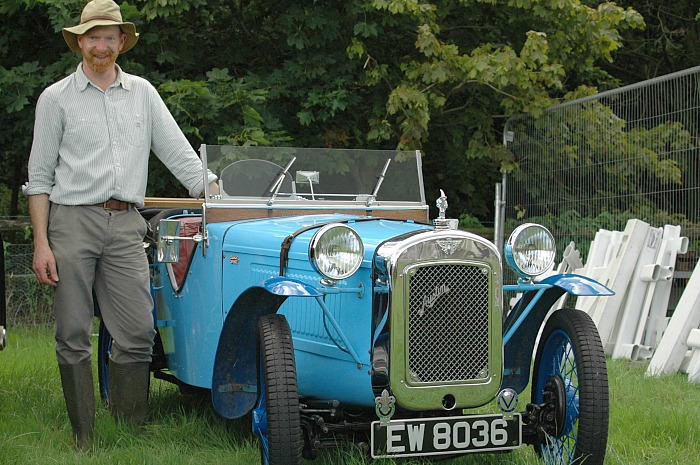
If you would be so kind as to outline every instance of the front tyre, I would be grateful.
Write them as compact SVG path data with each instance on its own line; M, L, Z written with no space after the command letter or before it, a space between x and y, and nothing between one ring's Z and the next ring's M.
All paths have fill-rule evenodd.
M545 404L549 414L541 427L535 449L547 464L565 465L583 463L587 465L603 465L608 435L609 407L608 380L605 355L596 326L588 314L579 310L567 309L554 312L548 320L541 335L535 358L532 385L532 403Z
M258 328L259 354L260 369L259 378L259 400L253 411L253 431L259 439L262 463L273 465L295 465L301 463L303 442L302 438L295 361L291 332L285 317L278 314L271 314L261 317Z

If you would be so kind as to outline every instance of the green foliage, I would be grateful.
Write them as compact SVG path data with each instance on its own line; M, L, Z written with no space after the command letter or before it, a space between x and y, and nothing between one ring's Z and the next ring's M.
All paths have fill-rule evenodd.
M11 189L8 184L0 183L0 217L8 217L18 215L24 216L28 216L28 208L26 200L22 197L23 202L19 206L17 211L11 212L10 208L9 201L12 195Z
M38 86L44 84L40 67L37 61L22 63L21 65L8 70L0 66L0 81L2 84L3 92L0 101L6 112L11 113L19 112L30 103L30 99L35 92Z
M121 3L124 18L135 23L141 35L138 45L118 60L124 70L146 77L159 89L193 146L222 142L243 145L290 145L322 147L422 149L434 167L467 174L447 192L455 209L484 217L492 210L491 189L482 186L513 166L501 146L500 129L507 116L524 111L536 114L560 99L573 98L610 78L600 67L621 47L620 31L644 25L639 14L607 2L591 8L575 0L522 1L465 0L456 2L422 2L414 0L363 0L355 2L316 0L308 4L291 1L271 2L237 2L193 0L135 0ZM0 7L0 25L5 33L0 38L0 85L5 109L0 110L0 142L17 150L25 166L30 146L34 104L42 88L71 72L80 58L68 51L59 29L77 23L84 0L9 0ZM150 193L181 192L175 181L152 163ZM26 173L3 169L19 180L1 179L16 191ZM427 172L428 188L435 189L442 173ZM663 166L667 177L673 177L672 167Z
M188 12L193 9L206 5L206 0L191 0L187 1L179 0L149 0L144 2L141 12L147 20L152 20L158 17L163 17L165 18L176 15L181 15Z
M490 101L485 116L500 110L507 116L525 111L536 115L566 93L565 78L584 70L596 69L596 60L610 60L612 52L621 46L618 29L643 26L643 20L634 12L605 2L594 9L583 5L576 0L537 2L514 0L494 5L492 1L459 2L444 6L440 3L421 3L411 0L376 0L372 4L377 10L390 12L406 28L413 26L417 37L414 50L401 60L386 108L388 114L394 120L400 147L419 147L430 141L430 128L437 126L451 127L455 132L479 123L474 114L468 119L460 119L458 111L466 107L475 93L486 92ZM481 123L480 127L488 144L498 143L492 122L488 125ZM377 46L366 44L362 47L355 45L353 51L364 50L369 58L375 57ZM463 25L464 17L477 26Z
M700 49L697 45L700 41L700 8L697 1L684 0L671 2L661 2L657 0L626 0L625 5L639 12L645 19L646 29L633 29L621 31L621 38L629 45L614 52L615 62L604 64L603 68L616 76L617 80L623 84L633 84L640 81L682 70L700 63Z
M475 217L469 214L464 213L459 216L459 226L461 229L478 228L484 228L483 224Z

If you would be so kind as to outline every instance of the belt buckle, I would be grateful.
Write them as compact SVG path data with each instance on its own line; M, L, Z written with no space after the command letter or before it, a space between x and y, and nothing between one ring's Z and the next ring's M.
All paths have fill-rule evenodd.
M113 199L108 199L107 201L103 202L102 207L104 210L111 211L120 211L120 201ZM110 206L114 204L115 202L117 206L116 207Z

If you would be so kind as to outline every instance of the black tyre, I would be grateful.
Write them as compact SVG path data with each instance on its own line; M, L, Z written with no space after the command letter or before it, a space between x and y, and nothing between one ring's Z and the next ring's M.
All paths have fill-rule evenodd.
M302 438L295 362L291 332L285 317L277 314L262 316L258 326L260 371L259 375L259 399L252 416L253 430L260 442L261 460L262 464L281 465L293 465L301 463L303 442Z
M603 465L608 435L609 409L609 397L606 361L604 352L596 326L588 314L579 310L566 309L554 312L546 323L539 342L535 359L532 384L532 402L539 404L547 403L547 414L535 448L546 464L570 464Z

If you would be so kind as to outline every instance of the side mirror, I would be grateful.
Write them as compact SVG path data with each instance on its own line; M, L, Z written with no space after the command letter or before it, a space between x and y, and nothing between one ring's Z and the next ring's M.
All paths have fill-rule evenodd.
M295 183L299 183L318 184L319 182L320 175L319 171L296 171L295 176Z
M311 200L315 200L314 189L313 185L319 183L319 179L320 175L318 171L296 171L295 182L297 184L309 184L309 187L311 196Z
M165 263L174 263L179 261L180 220L170 220L164 219L159 221L157 248L157 261Z

